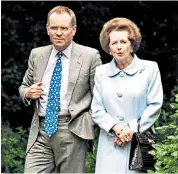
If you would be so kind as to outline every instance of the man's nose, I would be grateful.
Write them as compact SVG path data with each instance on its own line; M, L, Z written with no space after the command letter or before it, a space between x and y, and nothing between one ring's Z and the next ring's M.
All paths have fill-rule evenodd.
M60 30L60 26L56 32L57 35L61 35L62 33L61 28Z

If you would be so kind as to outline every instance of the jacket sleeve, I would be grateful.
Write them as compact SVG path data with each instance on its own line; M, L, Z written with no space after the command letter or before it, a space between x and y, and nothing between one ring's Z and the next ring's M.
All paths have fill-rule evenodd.
M92 95L93 95L94 82L94 78L95 72L96 67L102 64L101 60L100 56L101 57L98 51L94 54L94 56L93 57L91 66L90 71L90 78L89 83L90 81L90 87Z
M22 100L25 105L27 106L31 104L31 99L29 99L25 98L25 93L28 88L29 90L29 88L33 83L34 66L33 55L33 50L32 50L29 57L28 64L28 69L27 69L23 78L23 80L20 87L19 88L19 93Z
M95 123L101 128L105 130L108 134L113 135L110 131L113 126L117 123L115 119L111 117L111 115L107 113L102 100L101 85L101 83L102 75L100 71L102 67L103 66L100 66L96 68L95 79L95 84L93 92L93 98L91 106L92 112L92 118Z
M161 109L163 101L163 92L160 73L158 66L156 62L155 63L154 61L152 70L149 76L149 83L147 93L147 106L144 111L142 115L141 116L139 123L139 132L144 132L146 131L153 126L155 122L158 118L160 114Z

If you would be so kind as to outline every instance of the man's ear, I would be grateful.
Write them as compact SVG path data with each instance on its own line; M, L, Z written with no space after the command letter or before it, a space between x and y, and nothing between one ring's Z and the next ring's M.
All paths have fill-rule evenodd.
M72 32L73 36L75 36L77 28L76 24L74 27L73 25Z
M47 33L49 36L49 25L47 23L46 26Z

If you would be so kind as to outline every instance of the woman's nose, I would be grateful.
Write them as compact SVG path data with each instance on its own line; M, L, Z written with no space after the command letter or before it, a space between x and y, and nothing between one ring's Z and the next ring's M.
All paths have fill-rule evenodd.
M119 43L117 46L118 49L121 49L122 47Z

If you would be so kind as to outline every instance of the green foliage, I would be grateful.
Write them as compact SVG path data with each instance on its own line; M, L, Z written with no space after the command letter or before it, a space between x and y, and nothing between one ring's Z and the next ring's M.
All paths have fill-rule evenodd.
M87 152L86 157L85 168L85 172L88 173L94 173L95 171L96 156L97 152L98 140L99 134L99 130L100 130L98 126L96 125L95 124L95 129L94 127L96 137L93 141L93 152Z
M175 100L175 96L178 92L178 86L174 86L174 88L170 91L171 95L169 99L167 97L165 93L164 95L164 99L162 108L160 116L158 120L155 124L156 127L159 127L167 125L168 123L172 121L171 117L169 116L171 115L175 112L173 108L171 106L171 102L172 104Z
M172 91L172 95L173 95L170 100L171 102L175 102L174 103L170 103L170 108L168 109L167 107L166 111L163 111L161 116L162 116L167 119L165 121L166 124L158 127L156 129L161 138L161 142L159 142L152 146L156 149L151 152L151 154L155 156L156 162L155 167L155 171L159 173L177 173L178 171L178 124L178 87L175 87ZM150 173L154 171L148 171ZM173 98L174 95L174 100ZM175 93L176 91L176 95Z
M87 152L86 156L85 171L87 173L94 173L95 171L95 164L96 160L97 146L97 142L99 142L95 139L94 141L93 139L93 152L91 153L92 152Z
M1 160L2 172L5 173L22 173L24 168L25 154L26 147L27 141L27 131L22 129L22 127L19 127L15 129L15 133L7 124L1 126L2 129L1 144L2 157Z

